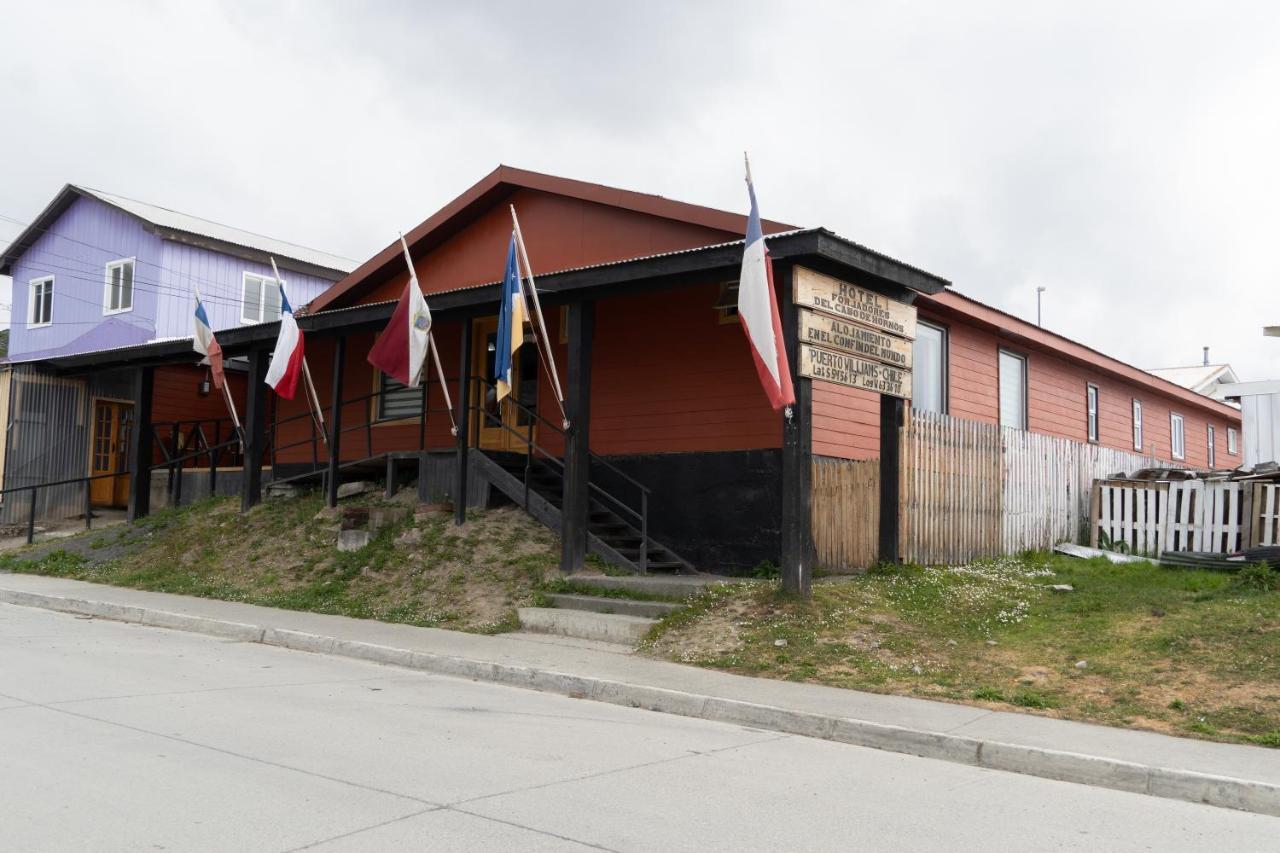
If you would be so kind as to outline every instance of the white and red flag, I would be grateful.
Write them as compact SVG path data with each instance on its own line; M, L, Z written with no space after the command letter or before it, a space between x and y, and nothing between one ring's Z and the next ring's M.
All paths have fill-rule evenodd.
M198 291L197 289L194 318L193 348L204 357L200 362L209 366L214 387L221 390L225 382L222 350L216 339Z
M771 405L776 411L796 403L776 299L771 264L764 236L748 163L746 177L751 205L745 240L745 248L738 287L738 316L749 341L762 385Z
M282 284L280 287L281 311L280 325L277 340L265 381L279 396L290 400L294 398L303 367L304 353L304 336L298 325Z
M368 354L368 361L383 372L409 387L417 387L420 383L427 354L432 322L431 314L419 285L406 242L401 235L401 244L409 269L409 279L390 320Z

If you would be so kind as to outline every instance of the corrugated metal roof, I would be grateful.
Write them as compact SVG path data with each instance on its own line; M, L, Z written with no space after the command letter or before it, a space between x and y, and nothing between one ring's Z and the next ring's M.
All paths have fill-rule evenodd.
M354 260L214 222L205 219L126 197L79 185L72 185L76 190L96 198L155 225L261 251L283 258L288 258L348 274L359 264Z

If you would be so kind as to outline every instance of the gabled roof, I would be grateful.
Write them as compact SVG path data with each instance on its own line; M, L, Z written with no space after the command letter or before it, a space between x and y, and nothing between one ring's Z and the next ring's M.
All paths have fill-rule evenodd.
M330 279L349 272L357 265L355 261L339 256L221 224L166 208L82 186L67 184L50 203L0 256L0 273L9 274L12 265L79 197L91 198L120 210L137 219L162 238L209 244L209 248L222 248L235 255L237 248L264 255L270 255L281 261L293 261L321 271L328 271Z
M467 225L479 214L516 189L531 189L736 234L745 234L746 215L678 201L658 196L501 165L404 235L414 257L434 248ZM399 241L394 241L310 303L308 311L323 310L337 301L356 296L365 288L385 278L387 268L394 263L401 270L403 262ZM761 220L765 234L795 230L796 226L770 220Z
M1182 367L1156 368L1148 370L1153 374L1197 393L1210 394L1216 390L1215 386L1224 383L1230 384L1239 382L1239 379L1229 364L1217 364L1215 365L1197 365Z

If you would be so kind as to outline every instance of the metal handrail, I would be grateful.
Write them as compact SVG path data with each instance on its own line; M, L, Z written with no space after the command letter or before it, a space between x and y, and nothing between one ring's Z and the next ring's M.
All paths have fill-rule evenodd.
M588 492L593 492L634 518L640 525L639 567L642 573L647 572L650 543L648 532L649 489L588 450L588 459L597 459L605 466L639 488L641 506L638 511L616 496L587 479ZM563 478L565 470L564 462L532 439L532 429L522 432L501 419L497 426L524 440L527 448L524 483L525 493L524 508L528 511L530 486L529 481L533 451L537 450L542 457L558 466ZM520 410L531 416L535 422L544 423L553 431L563 436L566 432L513 398L511 402ZM489 420L490 416L483 408L483 402L478 400L469 407L468 416L473 409L481 421ZM496 390L496 383L476 375L475 380Z
M598 462L641 491L647 494L652 493L649 488L621 470L604 458L588 449L588 455L591 460ZM512 397L511 402L520 410L561 435L567 435L566 431ZM474 376L475 380L482 384L496 389L496 383L481 376Z

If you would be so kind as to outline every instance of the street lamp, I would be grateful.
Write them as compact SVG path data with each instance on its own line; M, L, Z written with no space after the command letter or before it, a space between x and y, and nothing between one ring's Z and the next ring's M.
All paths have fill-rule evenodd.
M1041 295L1048 289L1044 286L1037 286L1036 290L1037 304L1037 326L1042 326Z

